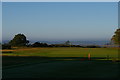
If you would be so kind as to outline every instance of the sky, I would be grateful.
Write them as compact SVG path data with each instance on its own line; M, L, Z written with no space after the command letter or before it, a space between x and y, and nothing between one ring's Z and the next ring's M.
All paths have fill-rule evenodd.
M115 31L118 27L118 3L116 2L3 2L2 5L2 37L3 41L6 40L11 40L16 34L20 33L24 34L27 38L28 40L33 41L46 40L44 41L63 40L110 40Z
M119 2L119 0L2 0L2 2Z
M0 1L0 43L2 43L2 3Z

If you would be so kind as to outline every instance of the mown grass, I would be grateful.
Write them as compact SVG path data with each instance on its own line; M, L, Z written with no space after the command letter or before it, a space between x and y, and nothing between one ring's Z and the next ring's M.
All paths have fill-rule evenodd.
M80 60L80 61L84 60L88 60L88 56L89 52L91 55L91 59L98 60L118 60L118 49L116 48L75 48L71 47L73 48L21 48L10 50L3 50L3 55L2 53L3 59L2 57L3 61L3 67L6 66L17 65L21 64L34 63L38 63L42 61L45 62L43 61L60 60L64 61L67 60Z
M4 51L3 56L7 55L8 56L38 56L53 57L87 57L89 53L90 55L91 53L91 57L107 57L114 58L118 58L118 50L120 49L116 48L25 48L27 49L23 48L25 49L17 49L10 53L8 53L10 52L6 53Z
M116 48L75 48L71 47L69 48L21 48L10 50L3 50L2 58L3 74L3 78L118 78L118 73L119 71L118 66L119 62L110 61L113 59L118 59L119 56L118 51L120 49ZM91 55L91 60L88 59L88 54L90 53Z

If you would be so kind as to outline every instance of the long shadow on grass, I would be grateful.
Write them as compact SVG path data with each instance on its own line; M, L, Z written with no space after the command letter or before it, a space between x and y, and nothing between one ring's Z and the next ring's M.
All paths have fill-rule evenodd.
M33 56L3 56L2 59L2 64L3 68L7 68L5 67L9 68L7 67L20 66L26 65L30 64L28 65L33 64L42 63L46 63L54 61L81 61L90 60L94 61L92 60L103 59L107 59L104 57L93 57L89 59L86 57L47 57Z
M28 66L28 65L33 65L33 64L40 64L40 63L43 64L43 63L51 63L51 62L55 62L56 65L59 65L56 67L56 72L53 71L51 74L53 74L59 77L58 77L55 78L59 78L61 80L62 79L62 77L64 78L64 75L66 75L69 74L68 76L68 78L71 77L71 75L72 73L71 72L73 71L73 73L75 73L76 75L78 75L77 77L79 78L79 75L83 75L83 73L87 75L89 73L90 75L94 75L95 76L94 74L91 74L92 69L94 70L93 73L96 73L96 76L98 76L98 74L102 74L104 70L106 71L105 69L109 67L105 67L105 69L103 69L104 66L104 64L105 66L109 66L111 70L113 66L114 67L114 65L110 63L110 64L108 63L108 64L106 64L106 61L104 62L104 60L103 61L102 63L98 63L97 61L99 61L99 59L107 59L105 57L93 57L90 60L87 57L40 57L40 56L3 56L2 61L3 62L3 69L8 69L9 70L9 68L11 68L12 67L14 69L13 67L16 67L17 66L17 67L20 67L20 66L26 66L27 65ZM45 66L43 68L45 67L45 69L47 69L47 70L45 70L46 71L48 70L48 73L44 72L46 74L46 76L49 76L49 75L47 75L47 74L49 74L49 70L52 69L54 70L55 67L53 68L52 67L54 63L52 64L48 64L47 67ZM72 61L72 63L71 62L68 62L68 64L66 65L66 63L61 63L62 61L66 61L67 62L67 61ZM4 78L6 77L6 72L3 70L3 74L5 75L3 76ZM78 64L78 61L83 61L84 62L85 61L85 64L84 63L81 63L81 64L80 63ZM89 61L93 61L93 63L89 64ZM60 61L60 64L56 64L56 62L55 61L57 61L57 63ZM62 67L62 66L60 66L60 65L65 65L65 66L63 66L63 68L60 68L60 67ZM110 72L110 76L112 74L112 72ZM60 76L60 77L58 76L59 74L63 76ZM74 80L74 74L72 75ZM101 71L100 73L97 72L97 71ZM69 65L71 65L70 67L68 67ZM96 68L95 70L93 68ZM101 70L98 70L98 68ZM69 71L71 74L69 74ZM106 74L107 72L103 74ZM114 80L117 80L117 79L114 79ZM60 71L59 68L61 69ZM73 64L72 66L71 64ZM57 67L59 67L58 69ZM81 67L82 69L80 69ZM8 73L7 75L9 75ZM43 79L45 78L43 77ZM96 80L98 80L97 78ZM74 61L75 61L75 64ZM89 68L88 65L89 65ZM109 74L107 75L108 76ZM68 60L66 61L66 60ZM111 66L111 65L113 65ZM95 71L95 70L97 70ZM113 71L114 72L114 70ZM15 72L13 71L13 72ZM59 71L57 72L57 71ZM20 73L18 72L18 73ZM36 74L38 74L36 73ZM68 73L66 74L66 73ZM113 73L113 74L115 74ZM80 74L78 75L78 74ZM22 77L20 76L20 77ZM85 79L83 78L83 79ZM83 80L81 79L81 80ZM109 60L108 60L109 61ZM77 63L76 62L77 62ZM104 62L104 63L103 62ZM80 64L80 65L79 65ZM68 66L67 65L68 65ZM59 67L60 66L60 67ZM102 68L101 68L102 67ZM116 68L116 67L115 67ZM39 70L39 69L38 70ZM41 70L41 69L40 69ZM44 69L43 69L44 70ZM102 71L103 70L103 71ZM63 72L62 72L63 71ZM65 71L65 72L64 71ZM39 72L40 73L40 72ZM64 73L64 74L63 74ZM98 73L98 74L97 74ZM32 76L32 75L31 75ZM17 79L16 79L17 80ZM79 80L80 80L80 79ZM110 80L110 79L109 79Z

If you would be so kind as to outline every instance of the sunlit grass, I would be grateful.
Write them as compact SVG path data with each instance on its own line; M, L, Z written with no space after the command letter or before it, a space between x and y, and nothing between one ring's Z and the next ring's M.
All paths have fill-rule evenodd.
M87 57L89 53L91 56L92 57L105 57L114 58L118 58L118 50L120 50L120 49L114 48L22 48L20 49L10 50L11 51L13 52L11 53L4 53L1 55L6 56L38 56L53 57ZM5 51L9 51L9 50L5 50Z

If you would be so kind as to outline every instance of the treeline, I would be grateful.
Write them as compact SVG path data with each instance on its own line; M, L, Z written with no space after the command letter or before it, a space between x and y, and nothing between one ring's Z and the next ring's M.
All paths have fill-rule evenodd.
M60 44L49 44L45 43L35 42L34 44L28 45L26 46L29 47L83 47L79 45L72 45Z
M7 43L4 44L0 44L0 47L2 45L2 49L10 49L14 47L75 47L90 48L99 48L102 46L92 45L83 46L79 45L71 45L73 44L69 41L67 41L63 44L50 44L50 45L46 43L34 42L36 43L30 44L29 45L29 40L27 40L25 35L23 34L18 34L14 36L14 38ZM111 44L115 45L119 45L120 48L120 28L118 29L117 29L111 39Z
M45 43L35 42L36 43L26 45L26 46L15 46L17 47L74 47L87 48L102 48L100 46L94 45L80 46L82 45L73 45L59 44L49 44ZM12 49L12 47L16 47L14 46L9 45L11 44L2 44L2 49Z
M25 35L23 34L18 34L16 35L15 36L15 37L7 43L3 44L2 45L2 49L10 49L14 47L75 47L88 48L100 48L100 46L92 45L83 46L79 45L71 45L73 44L69 41L64 42L66 43L60 44L50 44L38 42L32 43L34 44L29 44L29 40L27 40Z
M13 47L11 45L7 44L2 44L2 49L11 49Z
M34 44L30 44L25 46L16 46L19 47L75 47L88 48L101 48L101 46L93 45L84 46L78 45L72 45L58 44L52 44L48 45L47 43L41 43L35 42ZM12 46L8 44L2 44L2 49L12 49ZM36 45L36 43L37 43L37 44Z

